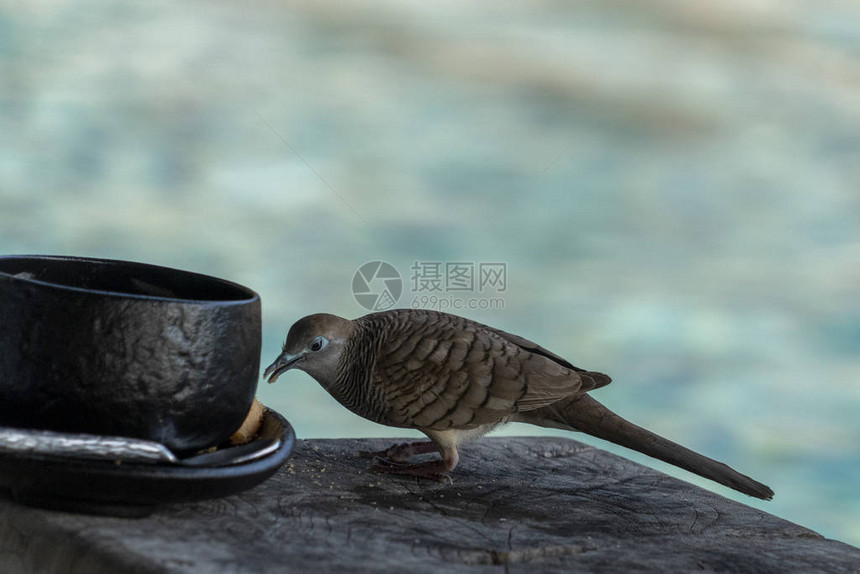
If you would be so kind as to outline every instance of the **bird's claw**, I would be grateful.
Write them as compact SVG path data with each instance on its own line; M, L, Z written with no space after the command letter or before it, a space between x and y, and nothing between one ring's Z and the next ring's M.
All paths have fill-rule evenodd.
M373 460L373 464L370 469L375 472L384 472L390 469L394 469L401 468L406 466L406 464L391 460L382 456L375 456L371 459Z
M436 475L436 480L441 483L446 483L450 485L454 484L453 483L453 479L449 473L440 473Z
M440 470L442 463L436 461L427 463L413 464L408 464L389 460L378 456L374 461L374 463L370 470L375 473L411 476L432 480L439 482L451 484L453 483L451 476L446 472Z
M413 458L415 453L413 447L408 443L399 444L393 445L387 449L380 451L366 451L362 450L357 452L358 457L371 459L383 459L395 463L409 463Z

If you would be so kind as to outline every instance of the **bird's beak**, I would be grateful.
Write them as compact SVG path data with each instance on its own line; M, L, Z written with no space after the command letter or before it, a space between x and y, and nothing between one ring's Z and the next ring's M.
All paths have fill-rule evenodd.
M285 352L280 355L273 363L266 368L263 375L264 379L268 379L268 383L272 384L276 382L280 376L280 375L294 367L296 364L304 358L304 354L291 355Z

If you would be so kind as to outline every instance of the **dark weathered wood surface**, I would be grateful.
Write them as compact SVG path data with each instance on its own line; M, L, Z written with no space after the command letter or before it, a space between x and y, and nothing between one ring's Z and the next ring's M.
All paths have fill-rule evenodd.
M368 474L367 461L353 456L355 450L388 447L389 440L300 440L295 455L272 479L243 494L209 502L164 507L146 519L122 519L77 515L26 508L0 496L0 572L77 572L89 574L103 572L397 572L602 572L609 571L856 572L860 565L860 549L823 538L809 530L581 443L561 438L488 438L466 449L452 484L418 482L414 479Z

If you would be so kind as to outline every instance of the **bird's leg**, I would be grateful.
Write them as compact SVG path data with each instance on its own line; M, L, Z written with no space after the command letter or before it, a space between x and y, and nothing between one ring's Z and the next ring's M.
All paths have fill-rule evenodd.
M416 442L395 444L387 449L379 451L359 451L357 455L364 458L381 459L394 463L407 463L411 461L414 455L424 454L437 451L437 446L431 441L418 441Z
M451 480L449 473L455 468L458 462L458 453L456 449L439 449L442 456L441 460L430 461L414 464L406 464L398 463L383 459L377 459L376 463L371 467L372 471L380 473L404 475L430 479L442 482ZM417 443L422 445L428 443Z

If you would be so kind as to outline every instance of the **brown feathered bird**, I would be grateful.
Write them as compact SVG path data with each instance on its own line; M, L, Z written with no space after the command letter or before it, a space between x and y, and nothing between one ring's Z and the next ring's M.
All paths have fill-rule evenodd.
M667 462L759 499L772 499L773 490L719 462L699 454L621 418L587 394L612 382L609 376L575 367L569 361L526 339L455 315L427 310L400 309L374 313L351 321L331 314L313 314L300 319L291 328L279 357L263 373L272 384L285 372L295 367L311 375L339 402L353 412L372 421L394 427L418 429L429 437L432 442L397 445L381 453L374 470L440 479L457 466L459 445L509 421L587 433ZM410 464L412 454L439 451L441 460Z

